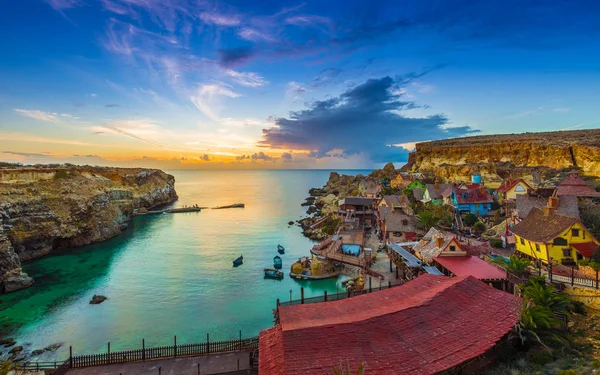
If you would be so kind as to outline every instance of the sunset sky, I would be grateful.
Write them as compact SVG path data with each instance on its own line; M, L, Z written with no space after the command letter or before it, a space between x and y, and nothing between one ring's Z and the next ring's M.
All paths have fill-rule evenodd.
M22 0L5 2L0 17L0 160L26 163L69 162L79 164L139 166L169 169L194 168L370 168L388 161L403 162L415 142L476 134L594 128L600 127L600 3L595 1L339 1L317 1L91 0Z

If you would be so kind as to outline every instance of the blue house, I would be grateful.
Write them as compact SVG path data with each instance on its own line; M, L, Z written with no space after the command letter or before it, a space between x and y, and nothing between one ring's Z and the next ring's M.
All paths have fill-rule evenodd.
M475 187L477 188L465 189L454 188L452 192L452 199L455 207L462 212L469 212L475 215L480 216L488 215L489 210L491 210L493 199L487 189L483 187Z

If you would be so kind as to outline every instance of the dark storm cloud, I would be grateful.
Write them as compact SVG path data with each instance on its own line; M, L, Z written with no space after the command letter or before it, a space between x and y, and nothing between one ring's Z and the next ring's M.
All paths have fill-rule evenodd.
M210 158L208 154L204 154L200 159L204 161L210 161Z
M336 97L311 103L306 109L289 113L289 118L277 118L275 127L263 130L263 138L258 144L262 146L276 148L286 148L296 150L312 150L311 155L322 157L335 150L342 150L342 155L366 154L374 161L405 160L408 153L405 149L391 145L411 142L455 137L478 132L467 126L448 128L449 120L443 115L436 115L418 118L405 117L401 111L420 107L414 103L402 100L402 88L421 74L412 74L402 77L392 78L388 76L378 79L371 79L362 84L352 88Z
M105 108L111 108L120 107L120 105L116 104L107 104L106 103Z
M292 154L287 152L283 152L285 153L282 153L281 158L286 161L291 161L292 159Z
M219 50L219 57L220 65L227 67L233 67L241 64L250 59L253 55L253 50L249 48L242 47L240 48L223 49Z
M271 161L274 159L270 156L261 151L262 152L256 153L255 153L249 157L253 160L256 160Z

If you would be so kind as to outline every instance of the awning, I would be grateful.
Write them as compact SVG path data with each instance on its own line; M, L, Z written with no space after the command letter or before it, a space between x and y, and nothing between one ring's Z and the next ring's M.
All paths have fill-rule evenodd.
M416 257L412 254L403 248L395 244L390 244L391 249L397 253L404 259L406 266L411 267L418 267L422 266L422 262Z
M599 245L593 242L586 242L584 243L573 243L571 244L573 248L582 255L587 258L591 257L596 249L598 249Z
M435 275L439 275L443 276L444 274L434 266L423 266L423 268L428 274Z

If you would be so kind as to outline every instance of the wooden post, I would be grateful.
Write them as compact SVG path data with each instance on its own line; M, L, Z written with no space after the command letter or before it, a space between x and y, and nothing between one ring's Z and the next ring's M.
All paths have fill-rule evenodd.
M280 305L280 299L278 298L276 302L276 305L278 309Z
M176 359L177 355L177 343L176 336L174 336L174 356Z
M396 270L395 274L396 272L396 279L400 278L399 277L399 271L397 265L396 268L395 272Z
M210 346L209 335L207 332L207 347L206 345L207 354L211 353L210 352Z
M301 294L301 304L304 304L304 289L302 286L300 290Z
M369 277L369 292L372 292L372 279L373 278Z
M388 281L388 288L391 288L391 281Z
M159 367L159 375L161 375L161 367Z
M197 366L197 374L200 375L200 363L198 363Z
M327 302L328 300L328 293L326 289L324 292L324 302Z
M111 363L110 352L110 342L108 342L108 351L107 349L108 355L108 361L109 365Z
M70 355L69 356L70 368L73 368L73 357L72 346L69 347L69 351Z
M576 266L572 265L571 274L571 284L573 287L574 283L574 267Z
M551 283L553 282L552 277L552 258L550 258L548 263L549 277L549 282Z
M242 332L243 331L239 330L239 347L240 351L242 347Z
M390 272L393 272L392 264L392 260L393 259L389 258L389 266Z
M145 339L142 339L142 359L144 362L146 358L145 357L146 352L145 351Z
M596 289L598 289L599 285L599 276L598 278L599 274L597 269L596 274Z

